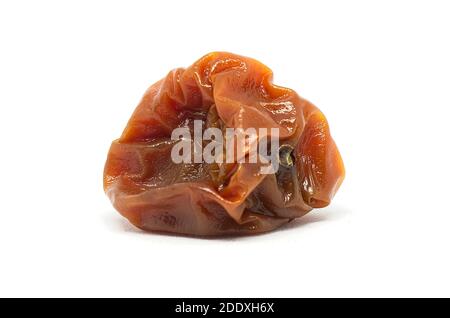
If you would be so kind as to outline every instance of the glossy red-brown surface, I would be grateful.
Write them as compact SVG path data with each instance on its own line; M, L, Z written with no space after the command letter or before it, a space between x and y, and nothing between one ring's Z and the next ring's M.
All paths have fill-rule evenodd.
M328 124L323 114L314 105L298 96L293 90L271 84L272 74L270 69L256 60L228 53L218 52L206 55L186 69L180 68L169 72L167 76L150 87L131 117L121 137L112 143L104 171L104 189L116 209L134 225L144 230L170 232L195 235L218 235L259 233L271 230L307 213L312 209L328 205L344 178L344 168L340 155L330 134ZM179 127L191 127L193 119L202 119L205 127L232 128L280 128L280 145L291 145L294 163L292 167L280 167L277 173L268 175L260 173L260 164L250 163L222 164L175 164L171 159L171 149L175 142L171 140L172 129Z

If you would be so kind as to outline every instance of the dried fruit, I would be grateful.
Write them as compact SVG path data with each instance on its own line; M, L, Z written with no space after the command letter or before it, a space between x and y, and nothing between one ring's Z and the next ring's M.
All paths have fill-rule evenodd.
M327 206L344 179L344 168L340 155L330 134L328 124L323 114L312 104L298 96L293 90L273 85L271 70L256 60L228 53L217 52L206 55L186 69L176 69L150 87L133 114L121 137L112 143L104 171L104 188L115 208L133 224L143 230L171 232L196 235L248 234L269 231L307 213L312 209ZM260 170L262 163L239 162L235 163L175 163L171 158L171 150L177 142L170 137L175 128L188 127L192 132L195 120L201 120L204 129L213 127L225 132L226 128L279 128L279 168L276 173L264 174Z

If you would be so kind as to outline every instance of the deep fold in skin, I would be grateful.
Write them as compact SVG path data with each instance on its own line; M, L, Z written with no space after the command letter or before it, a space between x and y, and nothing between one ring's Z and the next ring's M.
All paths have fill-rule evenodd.
M344 177L344 167L338 150L330 134L326 118L315 106L298 96L293 90L272 84L272 70L254 59L223 52L214 52L203 57L186 69L180 68L173 70L163 79L152 85L147 91L129 121L121 137L112 143L104 170L104 188L115 208L133 224L143 230L171 232L194 235L218 235L259 233L272 230L316 208L328 206ZM227 128L280 128L280 145L289 145L293 147L294 165L289 168L281 166L276 174L265 175L260 173L261 163L211 164L174 164L171 159L171 149L175 142L171 140L172 130L178 127L192 127L194 119L201 119L206 127Z

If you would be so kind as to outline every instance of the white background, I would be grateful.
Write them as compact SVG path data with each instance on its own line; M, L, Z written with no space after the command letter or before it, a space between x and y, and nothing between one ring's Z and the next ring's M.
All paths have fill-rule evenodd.
M450 7L448 1L211 1L1 1L0 9L0 296L215 296L220 297L333 296L450 296L449 136L450 82ZM275 74L275 83L290 87L317 105L327 116L347 169L346 179L332 204L267 235L227 239L200 239L144 233L135 229L115 212L102 190L102 170L110 142L118 137L145 90L174 67L187 66L207 52L222 50L256 58L272 68Z

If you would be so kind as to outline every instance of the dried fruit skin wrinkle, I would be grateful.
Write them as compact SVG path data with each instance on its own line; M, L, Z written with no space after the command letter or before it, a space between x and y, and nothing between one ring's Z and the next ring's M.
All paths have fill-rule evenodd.
M344 178L344 167L339 152L330 134L326 118L314 105L298 96L293 90L272 84L272 70L254 59L223 52L215 52L204 56L186 69L180 68L170 71L166 77L152 85L147 91L131 117L121 137L111 144L104 171L104 190L116 209L134 225L144 230L170 232L193 235L219 235L260 233L272 230L314 209L328 205ZM204 128L279 128L280 168L275 174L261 174L259 163L174 163L171 158L171 150L176 141L171 139L172 131L178 127L192 128L194 120L201 120Z

